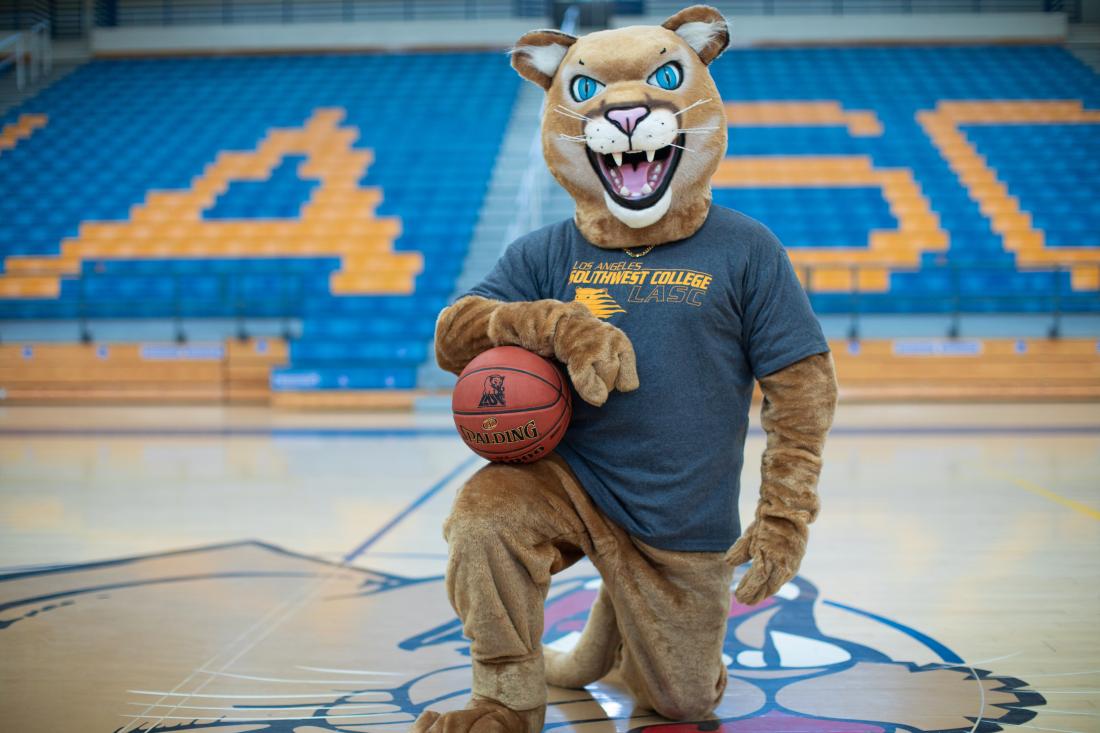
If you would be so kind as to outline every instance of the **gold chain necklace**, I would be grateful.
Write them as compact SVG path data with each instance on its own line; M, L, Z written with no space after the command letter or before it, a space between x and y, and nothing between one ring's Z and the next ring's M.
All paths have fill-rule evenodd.
M641 253L637 253L630 252L631 248L624 248L622 251L630 257L635 259L643 257L653 250L656 245L648 245Z

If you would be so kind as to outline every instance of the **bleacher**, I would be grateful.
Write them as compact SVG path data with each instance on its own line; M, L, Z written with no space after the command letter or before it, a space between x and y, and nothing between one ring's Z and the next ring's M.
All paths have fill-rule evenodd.
M287 404L393 404L331 397L416 388L418 367L428 361L435 316L453 294L520 82L500 53L394 54L94 61L0 119L0 321L38 319L82 323L93 341L99 319L225 320L272 319L301 325L251 367L246 390L225 387L232 349L158 352L158 358L220 355L222 367L157 371L186 382L200 372L223 386L179 387L179 396L267 399L256 375L270 370L270 388ZM1100 313L1100 79L1065 50L1051 46L999 47L734 49L712 65L731 127L729 154L715 178L715 199L763 220L785 241L818 314L1010 313ZM66 374L50 372L40 350L15 344L4 355L7 395L76 395L80 390L54 389L37 377L50 373L66 384L79 383L80 358L97 364L95 395L124 396L143 350L73 351L81 355ZM873 382L867 355L896 351L866 349L852 379ZM1056 352L1095 358L1086 345Z
M715 200L755 216L771 226L789 248L818 313L936 313L956 309L969 313L1100 312L1100 77L1063 48L1052 46L990 46L976 47L774 49L727 52L711 67L731 120L729 159L719 171Z
M276 390L412 388L438 312L450 294L462 263L519 81L497 53L94 61L0 120L0 189L0 319L192 318L292 318L302 323L289 351L290 364L272 375Z

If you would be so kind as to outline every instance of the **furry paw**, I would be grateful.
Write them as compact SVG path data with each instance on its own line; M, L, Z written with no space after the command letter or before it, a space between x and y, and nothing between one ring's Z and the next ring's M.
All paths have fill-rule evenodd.
M626 393L639 387L635 353L632 344L626 334L616 327L588 315L566 319L558 326L559 332L555 340L559 349L559 356L565 363L574 386L582 399L596 407L605 403L612 388Z
M793 522L765 517L749 526L738 541L730 548L725 557L726 563L736 566L752 560L752 565L742 578L735 591L735 597L741 604L756 605L775 593L796 575L806 548L807 528L796 526Z
M410 733L537 733L541 730L545 715L545 707L527 711L515 711L494 701L483 698L473 697L465 709L443 713L432 711L424 711L410 729Z

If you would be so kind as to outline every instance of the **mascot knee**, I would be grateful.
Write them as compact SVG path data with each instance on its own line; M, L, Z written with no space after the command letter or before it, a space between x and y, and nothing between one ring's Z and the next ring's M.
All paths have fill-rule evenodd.
M443 529L444 537L452 553L457 552L464 555L470 552L478 552L498 546L502 543L506 528L493 514L476 503L461 502L456 504L444 523Z
M474 482L479 479L476 475L467 486L463 488L450 513L443 524L443 535L452 551L460 550L467 551L499 545L506 526L492 511L488 502L483 500L482 494Z
M716 707L721 697L721 690L716 697L714 687L702 688L674 684L661 691L653 702L654 711L663 717L678 721L699 720L704 718L711 714ZM724 679L720 686L724 692Z

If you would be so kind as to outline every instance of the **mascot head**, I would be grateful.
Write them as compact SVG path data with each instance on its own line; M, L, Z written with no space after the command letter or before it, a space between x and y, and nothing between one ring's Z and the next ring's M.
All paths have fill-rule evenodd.
M689 237L704 223L711 201L710 180L725 152L727 132L723 106L707 67L729 44L726 20L716 9L706 6L693 6L677 13L659 26L636 26L597 32L578 38L553 30L532 31L520 38L512 52L512 65L523 77L545 88L547 96L542 128L543 152L552 174L576 201L576 222L583 235L593 244L610 249L659 244Z

